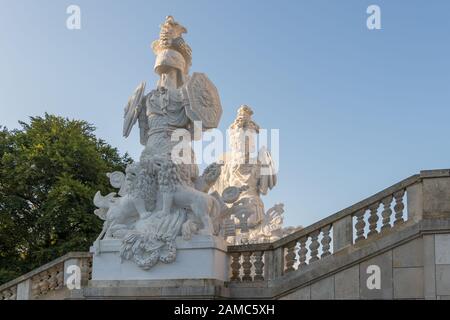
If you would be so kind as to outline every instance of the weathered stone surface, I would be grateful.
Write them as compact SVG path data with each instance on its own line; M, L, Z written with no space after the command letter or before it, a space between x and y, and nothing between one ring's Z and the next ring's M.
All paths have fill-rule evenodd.
M450 214L450 177L440 177L442 178L423 179L423 203L424 215L430 215L437 216L441 215L445 216Z
M425 299L436 299L436 283L435 260L435 244L434 235L424 235L423 240L424 272L424 295Z
M357 265L345 270L338 273L334 276L335 280L335 299L359 299L359 265Z
M334 299L334 277L332 276L327 278L326 278L319 281L311 285L311 299L316 300L323 300Z
M299 289L280 298L280 300L310 300L311 298L311 286L307 286Z
M352 217L349 215L339 220L333 224L333 252L336 252L341 249L347 246L352 244L353 236L352 221Z
M418 236L422 228L417 224L405 225L385 234L381 237L377 238L362 245L352 246L345 250L309 265L304 267L300 272L295 272L283 275L271 282L274 293L281 296L285 292L310 284L320 277L323 278L331 275L334 271L347 269L349 265L357 264L374 258L368 258L385 251L399 243L403 244L410 239L413 239ZM450 219L448 224L441 222L437 223L433 221L426 226L427 230L434 228L450 228ZM386 264L392 272L392 259ZM364 281L367 281L368 274L360 274L360 279L364 276ZM360 287L364 284L361 279ZM389 279L392 281L392 274ZM381 299L378 294L378 298L372 299Z
M435 258L436 264L450 264L450 234L437 234L439 235L435 235Z
M96 299L100 298L113 299L119 298L132 299L153 299L170 298L177 299L182 298L186 299L195 298L210 299L225 298L229 297L229 290L225 287L223 282L209 279L200 279L196 280L190 279L184 280L170 280L164 281L160 280L154 281L141 280L135 281L93 281L92 286L84 288L80 290L72 290L70 299Z
M360 297L363 299L393 299L392 276L392 251L388 251L369 260L365 261L360 264ZM370 265L375 265L379 267L381 272L381 285L380 289L369 289L367 285L367 280L371 274L367 274L367 270Z
M394 268L393 272L394 294L394 299L417 299L424 298L423 273L423 268L419 267L415 267L411 268Z
M35 295L32 299L153 299L168 298L253 299L257 298L304 299L331 299L358 298L359 287L359 299L450 299L450 261L448 249L450 240L450 234L445 234L450 228L450 218L432 215L418 222L412 221L400 224L385 232L350 246L293 272L282 272L285 265L284 252L287 244L323 227L323 221L320 227L312 226L305 228L307 232L294 234L275 243L259 245L240 246L221 250L227 255L231 252L246 252L265 251L264 261L266 265L264 281L234 282L219 281L208 279L142 280L92 280L80 290L69 290L60 287L61 280L55 278L55 274L62 278L63 267L74 263L76 259L88 259L83 261L84 273L89 274L89 262L89 255L78 253L69 254L10 282L0 286L0 298L15 298L19 284L19 299L26 288L24 281L33 279L35 285L46 286L48 281L46 274L52 274L52 285L57 285L54 290L46 291L39 296ZM380 289L368 290L367 285L367 270L368 266L377 266L380 271ZM101 246L101 255L115 248L105 244ZM340 216L333 221L327 221L329 225L344 217ZM425 179L435 179L434 175Z
M420 221L423 216L423 189L422 184L414 184L407 188L407 198L408 220L412 220L416 222Z
M185 279L215 279L224 281L228 280L229 272L228 267L229 265L225 242L222 238L203 235L193 235L191 240L185 241L180 237L176 238L177 252L177 259L173 263L167 264L158 264L153 267L151 271L144 270L131 261L122 261L119 253L121 244L121 240L101 240L100 245L103 251L98 255L94 255L93 260L93 269L92 280L162 280Z
M17 285L17 300L29 300L31 297L31 280L29 279L22 282Z
M450 295L450 265L436 265L436 294L439 295Z
M393 267L419 267L423 266L423 242L422 238L418 238L398 247L393 250Z

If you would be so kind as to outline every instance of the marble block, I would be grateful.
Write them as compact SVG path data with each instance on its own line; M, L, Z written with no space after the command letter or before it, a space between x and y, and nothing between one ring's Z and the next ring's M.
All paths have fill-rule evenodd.
M224 281L228 281L228 262L226 252L226 244L223 239L214 236L194 235L190 241L185 241L180 237L176 238L177 253L177 257L175 261L169 264L164 264L160 262L148 270L144 270L138 267L134 262L125 260L122 262L119 254L121 244L121 240L100 240L100 252L93 255L92 280L164 280L187 279L212 279ZM94 247L91 247L91 252L95 253Z

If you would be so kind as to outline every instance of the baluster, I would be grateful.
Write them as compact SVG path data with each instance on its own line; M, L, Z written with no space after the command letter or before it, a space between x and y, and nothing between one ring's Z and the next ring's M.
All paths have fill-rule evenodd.
M382 218L382 224L381 231L387 230L391 228L390 222L391 214L392 214L391 205L393 197L392 196L388 196L382 200L383 205Z
M37 275L38 280L37 278L38 284L37 282L38 288L38 292L39 292L38 296L43 295L44 295L49 291L50 283L49 278L50 280L50 275L48 270L44 270L43 272Z
M369 227L369 231L367 236L371 236L376 234L378 233L376 229L377 229L377 223L379 219L378 214L379 202L377 202L369 206L370 214L369 219L368 217Z
M12 288L11 289L11 297L10 295L9 300L17 300L17 288L16 286Z
M298 250L299 260L299 268L304 266L308 263L306 263L306 258L308 251L306 244L308 237L303 237L299 239L300 247L299 252Z
M59 289L64 288L65 284L64 283L64 263L63 263L59 265L58 270L57 278L58 286L57 288Z
M323 227L321 231L322 231L323 235L321 242L322 246L322 251L321 258L322 258L331 254L330 251L330 243L332 239L331 240L330 233L331 225L329 225L324 227Z
M243 272L242 281L252 281L251 272L252 263L250 261L251 256L251 252L244 252L243 254L242 252L243 258L243 264L242 262Z
M264 280L264 276L263 275L264 271L263 252L261 251L257 251L253 254L255 258L254 267L255 265L255 272L254 281L260 281Z
M3 290L5 291L0 292L0 300L16 300L16 289L14 286L14 288L10 288Z
M86 286L88 282L88 281L92 279L92 258L88 257L90 258L83 258L80 260L81 270L81 284L84 286Z
M58 281L57 276L58 272L57 267L54 267L48 270L48 286L47 291L56 290L58 286Z
M241 253L239 252L234 252L230 254L232 258L231 269L232 275L230 280L233 281L239 281L241 280L240 275L241 264L240 261Z
M92 280L92 270L93 260L91 256L89 259L88 257L88 280Z
M318 238L320 231L321 230L316 230L310 234L311 238L311 243L309 247L311 256L309 263L313 262L319 259L318 254L318 250L320 246L318 239Z
M35 298L39 296L41 292L40 291L40 285L39 287L40 280L39 275L36 275L36 276L32 278L32 297Z
M80 260L81 278L81 284L82 286L86 286L88 282L89 278L89 271L90 273L89 266L89 260L85 258L83 258Z
M285 272L290 272L295 270L294 267L294 265L296 261L295 246L296 248L296 241L292 241L286 245L287 251L286 255L285 256L286 265Z
M364 234L364 229L366 224L364 220L365 209L364 209L362 210L361 210L356 213L355 214L357 220L355 225L356 231L356 236L355 243L361 240L363 240L365 239Z
M9 289L7 289L1 292L0 293L0 300L9 300L9 299L11 295L11 291L10 293Z
M395 214L395 218L394 225L404 222L403 216L403 212L404 206L403 199L405 192L405 190L401 190L393 194L395 195L394 196L395 200L396 203L394 207Z

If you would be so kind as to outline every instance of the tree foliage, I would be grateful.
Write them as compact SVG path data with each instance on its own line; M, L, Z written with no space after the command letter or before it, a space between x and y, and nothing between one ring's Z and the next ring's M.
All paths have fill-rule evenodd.
M95 191L100 190L104 193L112 191L105 173L117 170L122 171L131 160L127 155L120 156L117 150L102 140L95 137L93 126L84 121L71 120L56 116L45 114L45 117L31 117L29 123L20 122L22 128L14 130L0 128L0 284L19 276L70 251L87 251L101 229L102 221L93 214L95 208L92 202Z

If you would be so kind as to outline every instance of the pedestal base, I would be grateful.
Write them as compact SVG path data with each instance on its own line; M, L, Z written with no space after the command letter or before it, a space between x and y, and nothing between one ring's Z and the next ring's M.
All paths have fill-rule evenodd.
M121 244L121 240L100 240L99 253L93 255L92 280L166 280L189 279L212 279L222 281L228 281L228 262L226 252L226 245L224 240L218 237L194 235L191 240L185 241L180 237L176 239L177 251L177 256L175 262L168 264L159 263L148 270L144 270L140 268L132 261L121 261L119 253ZM91 252L96 251L91 246Z
M89 286L80 289L71 290L68 299L82 300L113 299L139 299L159 299L226 299L230 298L230 291L223 281L208 279L191 279L189 280L122 280L118 281L102 280L94 280L90 281Z

